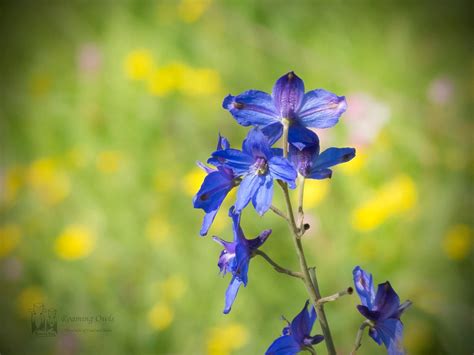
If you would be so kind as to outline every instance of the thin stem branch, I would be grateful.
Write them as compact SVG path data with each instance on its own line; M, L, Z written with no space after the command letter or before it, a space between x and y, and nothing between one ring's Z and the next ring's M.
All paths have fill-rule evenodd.
M303 276L301 272L298 272L292 271L283 267L282 267L275 262L264 252L258 249L254 251L254 255L258 255L265 259L277 272L283 273L296 278L303 279Z
M317 355L316 351L313 347L309 347L309 346L304 349L308 350L312 355Z
M299 182L298 207L298 225L302 235L305 231L303 227L304 223L304 212L303 208L304 192L305 180L304 176L300 175L298 175Z
M348 288L335 294L329 296L323 297L318 300L318 304L323 304L325 303L334 301L341 297L345 295L350 295L353 293L353 289L352 287L348 287Z
M284 219L288 222L289 222L289 219L285 213L276 207L272 205L271 204L270 208L275 214L283 218Z
M327 348L329 354L334 355L336 354L336 352L329 326L324 309L323 303L319 303L319 300L322 298L320 293L319 286L317 280L316 274L315 267L311 267L309 270L310 277L316 295L317 301L315 305L315 308L317 312L320 325L324 335Z
M371 326L371 324L369 320L365 320L361 325L359 328L354 345L354 347L350 354L351 355L355 355L357 351L360 347L362 344L362 339L364 331L364 330L367 326Z

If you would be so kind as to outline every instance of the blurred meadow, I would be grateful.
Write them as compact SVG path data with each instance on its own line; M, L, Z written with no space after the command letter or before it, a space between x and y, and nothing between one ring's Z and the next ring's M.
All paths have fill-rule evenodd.
M303 239L310 265L316 265L323 295L334 293L352 284L352 267L359 265L373 273L375 284L390 280L402 300L411 299L414 304L404 317L406 350L412 354L469 354L473 352L473 244L472 151L474 64L472 41L472 3L459 1L231 1L203 0L127 1L23 1L2 1L0 7L1 45L0 68L0 185L0 354L262 354L283 329L282 314L291 319L301 308L307 297L302 283L273 271L261 258L252 259L247 288L241 290L229 316L222 313L229 277L220 278L216 264L221 247L209 237L215 234L230 241L233 232L226 212L236 195L228 196L207 238L198 237L203 211L192 209L192 199L204 176L194 162L204 161L215 147L219 130L237 148L247 132L220 106L225 95L255 88L269 92L276 78L293 69L305 81L306 89L324 88L347 97L349 108L335 128L318 131L323 149L330 146L356 146L358 156L345 166L335 168L332 180L307 182L305 203L311 228ZM250 208L242 216L245 233L249 238L270 227L274 232L262 249L279 263L294 270L299 265L284 221L269 212L262 219ZM325 307L339 354L349 353L362 318L355 308L359 299L353 294ZM45 338L32 333L31 318L35 303L57 311L58 335ZM365 335L360 354L384 354L384 350ZM71 317L109 317L93 324L79 320L72 327ZM275 188L275 204L283 208L282 192ZM318 354L327 353L323 344L318 345ZM321 331L317 323L312 334Z

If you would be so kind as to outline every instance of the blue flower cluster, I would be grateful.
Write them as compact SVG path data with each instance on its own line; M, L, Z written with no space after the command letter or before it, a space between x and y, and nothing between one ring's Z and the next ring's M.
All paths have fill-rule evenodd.
M236 200L229 212L233 225L233 242L228 242L217 237L212 238L224 247L219 257L218 266L222 274L231 273L232 278L225 295L224 314L230 312L241 285L247 286L249 262L272 232L266 229L253 239L246 239L240 224L242 210L251 203L259 215L265 214L272 205L275 180L291 189L295 188L298 175L306 179L331 179L333 166L351 160L355 155L355 148L330 148L320 153L319 136L310 128L328 128L334 126L347 108L345 97L320 89L305 92L304 83L294 72L290 72L277 79L271 94L256 90L248 90L236 96L228 95L223 102L223 106L241 126L252 126L242 144L241 149L231 148L229 141L219 134L217 147L205 164L197 163L207 174L193 201L195 208L202 209L205 213L200 232L201 237L207 234L223 201L231 190L238 187ZM308 312L308 301L304 308L284 330L282 335L267 349L267 354L295 354L324 340L322 335L313 336L309 335L316 317L314 306ZM396 341L389 340L401 334L398 324L401 312L388 314L380 304L390 288L389 284L370 303L364 302L359 311L374 323L370 334L378 343L393 347ZM372 297L366 289L356 288L362 297ZM273 146L283 136L283 149Z

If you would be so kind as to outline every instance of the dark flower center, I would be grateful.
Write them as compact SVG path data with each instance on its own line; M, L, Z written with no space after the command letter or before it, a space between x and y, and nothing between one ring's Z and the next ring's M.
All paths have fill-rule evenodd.
M262 157L257 157L254 165L257 173L259 175L263 175L267 173L268 169L268 165L266 159Z

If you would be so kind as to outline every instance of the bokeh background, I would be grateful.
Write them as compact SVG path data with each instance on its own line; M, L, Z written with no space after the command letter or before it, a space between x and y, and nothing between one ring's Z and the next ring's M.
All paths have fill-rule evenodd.
M323 146L356 146L357 159L336 169L332 180L308 182L305 202L310 229L304 242L310 264L317 266L322 294L332 294L350 285L352 268L357 264L372 272L377 283L389 280L402 298L415 302L404 317L406 349L412 354L467 354L473 352L472 230L472 97L474 65L472 47L472 3L459 1L214 1L208 0L130 1L3 1L0 7L1 25L0 90L1 191L0 202L0 353L7 354L261 354L282 331L281 314L291 319L301 308L307 297L300 282L276 273L259 257L251 261L248 288L242 289L229 316L222 315L224 293L230 277L220 278L216 264L221 246L198 235L203 211L193 209L191 201L204 176L194 162L206 159L215 146L218 130L237 147L246 133L221 106L223 96L253 88L269 92L277 77L292 69L305 80L307 90L321 87L347 97L349 109L335 128L318 131ZM298 264L285 223L270 212L261 218L248 208L242 219L248 238L271 226L274 232L262 249L282 265L296 270ZM362 318L355 309L358 298L351 295L325 307L339 353L348 354ZM36 303L57 311L58 336L42 337L32 335L31 312ZM63 317L112 316L108 332L86 332L103 325L76 321L71 332ZM227 210L233 199L228 197L209 235L232 238ZM381 354L385 352L366 336L360 354ZM275 204L283 207L280 191L275 190ZM324 345L318 345L320 355L325 353Z

